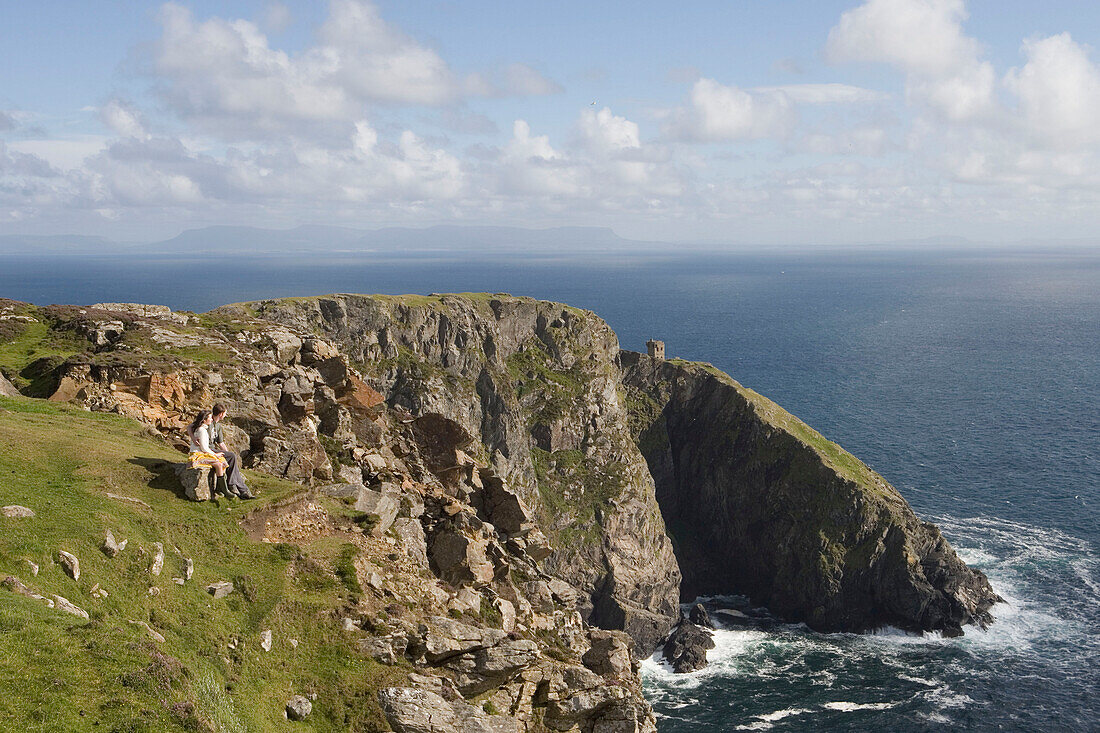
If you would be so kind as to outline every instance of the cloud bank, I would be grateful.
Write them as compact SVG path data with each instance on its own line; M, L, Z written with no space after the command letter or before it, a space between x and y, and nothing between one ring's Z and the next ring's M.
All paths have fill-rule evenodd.
M158 36L143 48L142 67L149 94L105 99L94 111L104 132L79 138L43 134L40 115L21 109L0 109L0 224L45 227L50 221L95 226L95 222L262 223L428 224L443 221L516 224L607 223L635 235L657 228L713 238L750 232L762 239L798 238L827 228L856 239L863 232L922 233L964 222L1002 228L1053 221L1096 225L1100 188L1100 74L1091 49L1066 33L1021 39L1017 64L998 70L981 41L967 34L968 10L963 0L868 0L847 10L821 32L821 66L814 82L760 85L730 69L703 69L689 76L672 72L681 96L667 105L578 104L568 88L522 58L475 70L458 68L430 44L383 18L368 0L333 0L305 46L289 52L270 36L296 21L283 4L270 3L261 18L198 17L185 6L167 3L158 12ZM565 129L540 117L535 100L547 96L575 106ZM873 89L843 81L857 69L886 70L898 87ZM532 112L500 118L499 99ZM789 59L775 59L776 73L806 72Z

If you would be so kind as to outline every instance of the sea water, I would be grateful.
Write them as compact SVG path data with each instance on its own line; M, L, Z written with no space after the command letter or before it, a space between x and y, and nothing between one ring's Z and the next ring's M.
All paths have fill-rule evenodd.
M431 256L328 255L312 257L176 258L0 256L0 296L40 303L115 301L162 303L178 309L204 310L229 301L338 292L508 292L561 301L596 311L617 331L624 348L643 350L646 338L664 339L669 355L712 362L842 444L897 486L921 517L936 521L967 563L984 571L1006 603L994 606L995 625L954 640L887 629L875 635L816 634L794 624L766 630L719 629L708 670L675 676L655 657L643 663L644 685L663 731L803 730L1100 730L1100 478L1100 253L1083 249L867 250L559 258L518 255L488 259Z

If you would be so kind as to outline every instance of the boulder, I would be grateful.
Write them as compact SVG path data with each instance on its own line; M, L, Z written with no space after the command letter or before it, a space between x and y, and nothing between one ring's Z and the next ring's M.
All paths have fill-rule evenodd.
M143 628L152 639L160 643L164 643L166 641L165 637L150 626L147 622L141 621L129 621L130 624Z
M382 536L392 526L400 508L400 489L391 484L383 484L383 491L377 491L363 487L359 487L355 510L379 517L370 527L369 533L377 537Z
M387 469L387 464L384 458L380 455L376 453L368 453L362 457L361 462L364 468L369 471L372 475L376 475Z
M330 497L340 499L350 499L358 497L360 489L363 488L361 482L353 482L341 481L343 482L324 485L319 487L318 491L323 494Z
M449 599L447 604L450 609L460 612L467 612L476 614L480 611L482 599L482 595L468 586L462 586L457 592L453 598Z
M441 616L430 616L419 627L419 638L409 650L416 656L423 656L429 664L437 664L458 655L472 652L499 644L508 636L498 629L484 629Z
M713 629L714 626L707 611L702 604L697 603L692 608L689 614L689 621L698 626Z
M495 645L479 649L450 658L442 666L454 672L454 682L465 697L472 697L503 686L521 672L537 662L540 657L538 645L533 641L525 639L503 641Z
M155 318L183 325L187 322L187 316L173 312L168 306L133 303L97 303L88 307L91 309L107 311L118 313L124 313L146 318Z
M211 499L211 490L213 483L214 473L210 467L202 466L193 469L188 462L174 464L174 470L187 498L194 501L207 501Z
M440 578L457 585L471 583L482 585L490 583L494 577L494 566L487 556L488 539L482 538L471 538L457 530L443 530L438 532L433 539L430 550L431 561L437 566Z
M85 619L89 619L89 615L86 611L72 603L65 598L59 595L53 594L52 596L57 609Z
M502 630L509 633L514 631L516 623L516 611L513 603L503 598L497 598L493 601L493 605L497 610L501 617L501 626Z
M413 518L397 518L392 525L401 545L405 550L409 557L416 561L420 566L428 567L427 546L424 531L419 519Z
M60 563L66 573L74 580L79 580L80 576L80 568L78 558L74 555L65 551L59 551L58 555Z
M20 393L16 387L0 372L0 396L11 397L15 397L20 396Z
M403 633L377 637L373 636L364 638L359 641L359 650L374 659L385 664L395 664L404 657L405 651L408 645L408 639Z
M312 704L309 699L301 695L295 695L286 703L285 712L288 719L294 721L303 721L312 713Z
M118 341L125 329L125 324L119 320L98 320L83 323L82 328L89 342L96 347L103 347Z
M676 673L684 673L696 671L704 668L707 664L706 651L715 647L711 632L689 621L682 621L679 625L673 630L665 644L662 651L664 659L670 663Z
M534 528L533 516L519 496L506 485L502 479L492 475L482 475L483 488L479 495L483 517L497 528L510 535L521 534Z
M0 514L5 517L10 518L32 518L36 516L35 512L31 509L20 505L10 505L2 507L0 510Z
M630 677L638 668L632 657L630 637L623 632L592 629L587 633L591 646L581 659L585 667L602 676L623 679Z
M116 557L128 544L128 540L123 540L121 543L117 542L112 532L108 529L105 533L105 537L101 549L106 556L110 558Z
M379 692L379 700L388 723L395 733L517 733L519 729L516 718L499 715L490 715L481 708L470 704L460 699L450 701L430 690L410 688L385 688Z
M154 542L155 553L154 558L150 569L150 573L155 576L159 576L163 569L164 557L164 553L163 544L159 542Z
M222 598L233 592L234 588L234 583L227 581L218 581L207 586L206 591L216 599Z

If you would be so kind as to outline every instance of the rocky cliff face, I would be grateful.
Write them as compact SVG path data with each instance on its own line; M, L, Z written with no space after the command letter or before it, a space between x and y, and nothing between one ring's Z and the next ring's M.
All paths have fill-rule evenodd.
M621 361L636 435L656 484L658 500L675 544L683 575L682 598L725 593L745 594L782 617L822 631L862 631L890 624L908 630L938 630L956 636L967 623L983 627L993 620L988 610L999 599L982 573L966 567L933 524L920 521L897 491L880 476L781 408L708 365L658 360L632 352L621 352Z
M257 317L305 333L315 332L332 342L385 397L386 403L421 420L435 419L452 431L430 469L449 470L447 450L460 449L485 466L534 510L534 517L553 548L544 563L549 571L579 590L578 605L587 621L603 628L626 630L644 655L654 649L677 615L679 573L645 463L629 433L625 409L619 394L618 342L610 328L594 314L564 305L502 295L469 294L420 297L337 295L322 298L275 300L217 309L216 315Z
M987 624L995 596L982 575L966 568L932 524L920 522L892 487L854 458L776 406L713 368L620 352L614 332L594 314L559 304L503 295L397 296L340 295L236 304L199 315L129 304L37 307L0 300L0 367L22 392L133 417L178 444L193 413L219 400L229 407L229 442L241 452L245 466L311 486L302 499L258 512L244 523L255 539L288 544L349 535L353 551L339 571L364 589L345 611L364 653L387 664L412 665L408 686L387 690L380 700L394 730L495 730L652 731L654 719L640 692L636 658L654 650L678 616L677 602L700 594L745 593L785 617L822 630L863 630L886 624L956 633L967 623ZM417 717L422 710L441 710L435 723Z
M645 464L630 435L619 391L616 338L601 320L583 310L507 296L378 297L337 296L239 305L198 316L126 304L42 308L6 303L21 319L13 344L34 341L29 352L55 351L10 373L26 391L136 418L178 444L190 415L218 400L229 409L229 442L241 452L245 466L313 486L303 498L257 511L243 523L255 540L303 545L350 533L352 551L332 569L364 589L344 611L346 632L360 634L363 653L387 664L411 664L409 686L383 691L381 704L394 730L474 730L653 731L653 715L641 695L636 656L651 652L675 619L679 575ZM332 501L345 503L358 528L333 509Z

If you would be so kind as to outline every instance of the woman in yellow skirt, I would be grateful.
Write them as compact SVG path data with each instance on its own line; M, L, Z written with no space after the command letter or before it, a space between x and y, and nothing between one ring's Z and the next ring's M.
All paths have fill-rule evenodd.
M225 474L228 464L225 458L220 454L213 451L210 444L210 426L213 421L211 413L204 410L199 412L195 419L187 429L190 436L189 461L192 468L204 466L212 467L216 474L215 493L223 493L227 498L230 494L226 483Z

